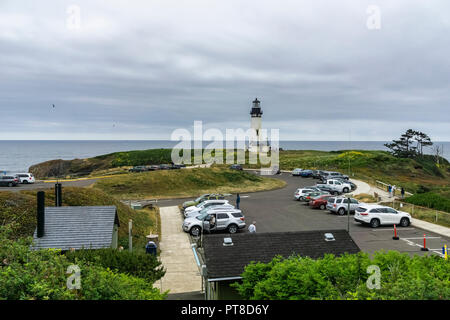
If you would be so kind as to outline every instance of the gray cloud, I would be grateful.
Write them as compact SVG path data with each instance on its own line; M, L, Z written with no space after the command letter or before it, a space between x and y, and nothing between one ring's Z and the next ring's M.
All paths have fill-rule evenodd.
M261 99L264 112L263 127L280 128L281 139L316 140L386 140L399 135L405 128L412 127L427 132L436 140L450 140L450 121L448 88L450 71L448 34L450 30L450 5L445 0L419 1L293 1L170 1L82 1L42 1L27 4L8 1L0 3L0 112L2 120L0 139L168 139L173 129L191 127L194 120L203 120L205 126L223 128L248 127L250 104L256 95ZM81 7L81 30L72 31L66 27L67 7L73 3ZM366 9L369 4L378 5L381 11L381 30L368 30Z

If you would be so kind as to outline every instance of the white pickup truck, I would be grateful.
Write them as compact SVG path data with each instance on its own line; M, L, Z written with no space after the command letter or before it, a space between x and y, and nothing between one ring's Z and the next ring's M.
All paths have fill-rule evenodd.
M351 185L348 183L343 182L338 180L333 179L330 179L326 180L326 183L318 183L317 185L318 187L323 186L325 186L339 193L348 193L351 189Z

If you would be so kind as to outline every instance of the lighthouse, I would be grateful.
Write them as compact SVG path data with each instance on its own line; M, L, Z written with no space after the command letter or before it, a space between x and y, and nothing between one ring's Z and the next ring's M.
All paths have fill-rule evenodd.
M268 146L264 142L260 144L261 125L262 115L263 113L261 109L260 102L256 97L255 99L252 103L252 107L250 112L251 118L251 129L255 130L256 132L256 141L250 141L249 146L249 151L252 152L257 152L260 148L265 150Z

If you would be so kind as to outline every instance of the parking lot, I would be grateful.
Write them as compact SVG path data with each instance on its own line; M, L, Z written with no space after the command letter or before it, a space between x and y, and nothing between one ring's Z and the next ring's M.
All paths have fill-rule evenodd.
M244 213L247 225L256 220L257 232L274 232L320 230L347 229L348 225L348 215L340 216L321 210L308 208L304 203L293 200L294 191L300 187L314 185L317 180L309 178L294 177L287 173L275 176L287 182L287 186L283 189L245 194L241 194L240 208ZM413 224L408 227L397 229L400 240L393 240L393 226L384 226L374 229L369 226L359 224L353 220L353 216L351 214L349 228L351 236L362 250L369 253L381 250L395 250L412 254L426 254L419 249L423 244L423 235L426 234L427 240L427 247L439 255L444 244L450 245L449 239L427 231L416 228ZM180 200L168 200L159 202L160 206L181 204ZM230 198L230 203L235 204L235 198ZM247 232L246 229L239 232Z

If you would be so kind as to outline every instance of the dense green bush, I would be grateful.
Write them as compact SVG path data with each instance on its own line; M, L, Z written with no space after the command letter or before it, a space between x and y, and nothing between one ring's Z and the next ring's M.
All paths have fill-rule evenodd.
M419 193L412 196L406 198L405 201L409 203L434 209L447 212L450 212L450 199L440 195L433 192L428 192L424 193Z
M53 300L96 299L142 299L157 300L165 298L165 294L160 294L159 290L153 287L153 283L146 279L139 278L81 261L76 262L81 271L81 288L73 290L67 289L67 281L70 274L66 274L67 269L72 263L57 250L42 250L34 251L30 250L31 238L14 240L10 240L11 227L0 226L0 300L25 300L48 299Z
M136 251L130 252L125 250L121 251L113 249L99 249L97 250L78 250L65 253L68 260L74 263L78 263L80 261L90 265L96 265L140 278L146 279L152 283L164 276L165 271L161 264L161 262L154 256L141 251Z
M328 255L316 260L295 256L285 259L278 257L266 264L260 263L249 264L245 269L242 282L233 284L244 299L280 299L284 300L291 299L417 299L439 299L446 300L450 298L450 263L436 255L426 256L411 256L394 251L375 253L372 260L367 253L349 254L338 257ZM381 289L368 289L366 283L370 275L366 268L371 265L379 266L381 273Z

